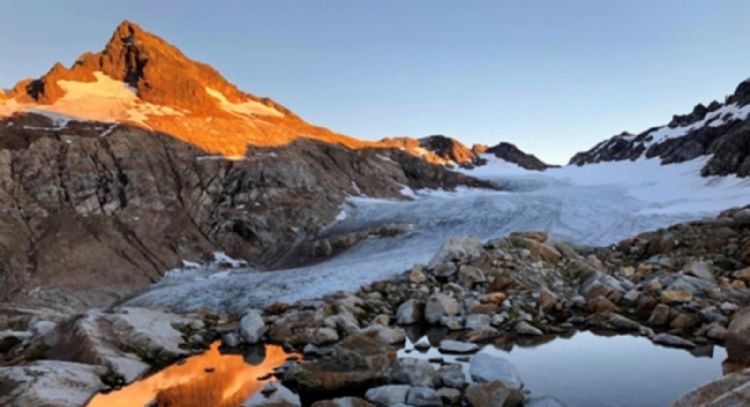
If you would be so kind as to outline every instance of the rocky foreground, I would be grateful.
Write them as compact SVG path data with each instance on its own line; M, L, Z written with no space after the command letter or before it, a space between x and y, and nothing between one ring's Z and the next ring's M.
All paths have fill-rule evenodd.
M70 319L21 316L4 320L0 342L7 366L0 369L0 404L13 406L32 405L68 406L84 404L96 391L118 387L141 376L149 370L202 349L219 336L224 347L235 348L258 343L276 343L305 354L305 362L290 361L274 372L286 387L296 390L296 395L272 383L252 403L264 405L396 405L431 406L452 405L557 406L562 404L551 397L530 398L516 369L506 359L478 352L478 344L507 342L589 329L602 329L645 336L657 344L691 349L710 344L726 345L729 357L723 366L729 375L683 396L674 406L708 406L745 405L750 397L750 360L750 263L750 207L724 212L719 217L680 225L634 237L609 248L575 247L539 232L516 233L483 244L470 236L448 240L428 265L418 265L395 278L367 285L355 293L341 292L292 304L276 303L264 310L249 310L243 315L177 315L137 308L96 309ZM467 353L468 375L457 364L434 365L426 360L396 355L405 340L405 326L440 326L454 333L438 345L444 353Z

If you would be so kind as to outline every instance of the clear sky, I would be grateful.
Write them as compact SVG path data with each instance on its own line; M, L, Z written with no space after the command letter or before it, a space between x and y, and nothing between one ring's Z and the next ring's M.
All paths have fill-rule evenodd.
M750 75L750 0L680 0L480 1L398 0L358 1L347 0L289 1L94 1L0 0L0 86L8 88L20 78L42 75L57 60L69 66L84 50L100 51L121 19L130 19L181 48L190 57L211 64L245 91L277 100L311 122L361 138L409 135L449 134L467 143L510 141L552 163L566 163L572 154L625 129L635 132L668 122L674 113L687 113L696 103L721 99Z

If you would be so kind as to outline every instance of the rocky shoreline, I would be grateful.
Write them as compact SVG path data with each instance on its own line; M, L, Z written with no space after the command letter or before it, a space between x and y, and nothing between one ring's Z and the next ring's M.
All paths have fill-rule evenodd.
M26 326L3 331L1 340L7 366L0 368L1 403L13 406L36 404L60 406L81 405L99 390L117 388L152 369L206 348L217 337L227 349L272 342L304 355L305 361L291 360L274 372L284 386L296 390L296 395L273 383L260 396L253 398L254 405L407 405L422 406L463 405L550 406L563 405L552 397L530 398L516 369L502 358L480 352L478 344L514 341L599 329L644 336L657 344L691 349L724 344L730 356L723 366L726 373L735 372L682 397L674 406L742 404L747 401L750 355L750 289L750 207L723 212L718 218L682 224L637 236L606 248L575 247L539 232L516 233L483 243L471 237L449 239L428 265L418 265L394 278L369 284L356 292L341 292L292 304L276 303L263 310L249 310L243 315L217 315L210 313L180 316L147 309L122 307L104 311L93 310L72 319L44 320L37 317L22 319ZM444 352L466 354L469 376L453 363L439 364L398 354L410 326L434 326L453 332L437 346ZM6 317L3 329L13 324ZM431 346L416 342L415 347Z

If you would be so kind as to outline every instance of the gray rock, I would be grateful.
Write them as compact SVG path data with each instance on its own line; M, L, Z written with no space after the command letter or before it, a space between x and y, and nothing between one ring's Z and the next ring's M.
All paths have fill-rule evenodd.
M259 311L251 308L243 317L240 321L240 334L244 342L248 344L255 344L261 341L262 337L266 330L265 324Z
M482 252L482 244L479 240L472 236L462 236L446 240L430 262L429 267L434 267L438 264L447 262L456 259L471 259L479 257Z
M459 268L458 275L458 280L462 283L470 287L476 284L480 283L484 283L487 281L484 272L479 268L467 265L463 265Z
M480 383L486 383L496 381L500 381L506 386L513 389L519 389L523 387L523 382L516 367L504 358L484 352L480 352L472 357L470 364L470 374L473 380Z
M456 363L451 364L443 365L438 370L442 383L444 386L461 389L465 386L466 382L466 378L464 373L462 364Z
M704 280L715 282L715 278L713 270L713 266L711 263L704 261L688 261L683 268L683 271L689 274Z
M404 342L406 336L404 330L400 328L391 328L383 325L375 324L361 330L359 332L379 341L383 343L391 345L400 344Z
M410 387L409 385L387 385L369 389L365 394L365 399L380 407L387 407L392 405L406 402L406 397Z
M436 388L440 383L440 376L434 367L426 360L406 357L400 360L396 365L392 367L389 375L393 382L420 387L427 387Z
M750 307L745 307L735 313L727 329L725 344L729 359L733 361L747 364L750 363Z
M448 277L452 276L456 273L458 269L455 263L449 261L447 262L440 263L434 266L431 270L432 274L438 277Z
M397 311L396 316L397 323L400 325L410 325L415 324L421 321L423 317L424 309L424 305L417 301L418 300L410 299L400 305Z
M478 345L472 343L453 340L445 339L440 342L439 349L444 352L449 353L470 353L475 352L479 349Z
M750 399L750 369L746 369L739 372L733 373L726 375L692 390L679 398L672 405L672 407L693 407L697 406L716 407L724 406L729 407L734 407L747 406Z
M222 344L222 345L229 348L235 348L239 346L240 342L238 337L235 333L231 332L225 334L221 336Z
M466 389L465 396L470 406L475 407L492 407L496 406L505 407L519 407L523 405L523 395L518 389L510 388L500 381L495 381L488 383L481 383L473 384Z
M408 390L406 402L409 406L423 407L443 407L442 397L434 389L427 387L414 387Z
M44 360L23 365L0 367L0 383L3 383L3 390L0 394L0 405L11 407L43 406L58 407L77 407L85 405L91 397L104 387L99 377L107 373L107 368L71 362Z
M663 333L661 333L654 336L651 340L655 343L667 346L685 348L692 348L696 345L692 342L674 335Z
M459 303L452 297L438 293L429 297L425 306L425 322L432 324L438 324L444 316L453 316L459 314Z
M516 324L514 330L518 335L527 336L539 336L544 335L542 331L525 321L521 321Z
M442 400L444 404L451 405L457 405L460 403L462 395L461 391L455 388L444 387L437 390L438 393Z
M489 327L492 321L492 317L488 315L484 314L471 314L466 316L465 328L469 330L480 330L485 329Z

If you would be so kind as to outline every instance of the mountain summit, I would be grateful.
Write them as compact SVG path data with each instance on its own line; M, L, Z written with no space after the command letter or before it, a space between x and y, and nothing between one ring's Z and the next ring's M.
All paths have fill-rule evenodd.
M0 113L20 111L48 112L79 119L115 122L126 122L169 134L209 152L232 156L244 155L248 146L274 146L288 143L301 137L342 144L355 148L373 144L349 137L309 124L284 107L267 98L261 98L241 91L210 66L190 59L176 47L128 20L119 25L103 50L98 53L84 53L69 69L57 62L42 78L22 80L12 89L0 105Z

